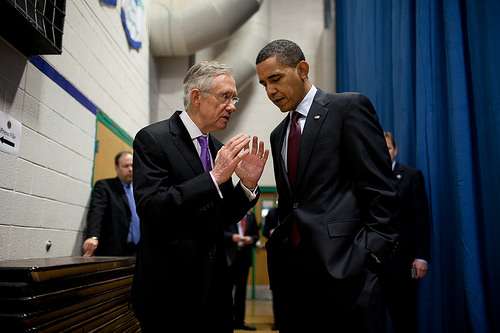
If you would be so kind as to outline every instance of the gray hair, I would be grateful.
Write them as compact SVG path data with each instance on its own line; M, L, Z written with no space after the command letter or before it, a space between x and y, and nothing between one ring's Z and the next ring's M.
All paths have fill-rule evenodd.
M220 75L232 75L232 68L225 64L219 63L215 61L203 61L194 65L189 69L183 81L184 95L184 104L186 111L189 109L191 102L190 94L193 89L198 89L203 92L207 92L211 89L213 80L216 77Z

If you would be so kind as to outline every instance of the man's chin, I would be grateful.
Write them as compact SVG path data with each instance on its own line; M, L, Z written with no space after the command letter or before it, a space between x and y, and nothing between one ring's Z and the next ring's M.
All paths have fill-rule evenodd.
M218 124L217 128L218 130L222 130L226 129L227 126L229 122L229 119L225 119L221 120Z

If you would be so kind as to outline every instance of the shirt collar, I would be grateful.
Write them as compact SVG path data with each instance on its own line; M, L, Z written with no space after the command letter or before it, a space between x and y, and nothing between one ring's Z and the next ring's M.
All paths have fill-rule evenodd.
M184 111L180 113L180 118L187 130L192 140L194 140L199 137L203 135L204 135L190 117L188 113Z
M395 159L393 162L392 160L392 171L394 171L396 164L397 163Z
M123 188L128 189L128 188L132 188L132 183L128 184L124 182L120 179L119 178L121 185L122 183Z
M308 113L310 109L314 99L314 97L317 91L317 89L313 84L310 89L303 99L299 104L295 110L296 111L301 114L304 118L307 118ZM291 115L293 113L290 113L290 117Z

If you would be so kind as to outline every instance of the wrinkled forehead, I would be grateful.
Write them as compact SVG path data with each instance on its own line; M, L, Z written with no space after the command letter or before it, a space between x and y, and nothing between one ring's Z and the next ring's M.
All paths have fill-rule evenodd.
M212 82L211 89L212 92L223 93L229 93L236 94L237 89L236 88L236 83L234 79L231 75L226 74L222 74L213 78Z

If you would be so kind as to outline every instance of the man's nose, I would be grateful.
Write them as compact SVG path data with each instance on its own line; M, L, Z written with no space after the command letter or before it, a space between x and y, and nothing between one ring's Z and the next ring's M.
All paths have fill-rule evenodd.
M277 91L274 87L270 86L267 86L266 91L267 89L267 95L270 97L274 97L274 96L277 92Z

